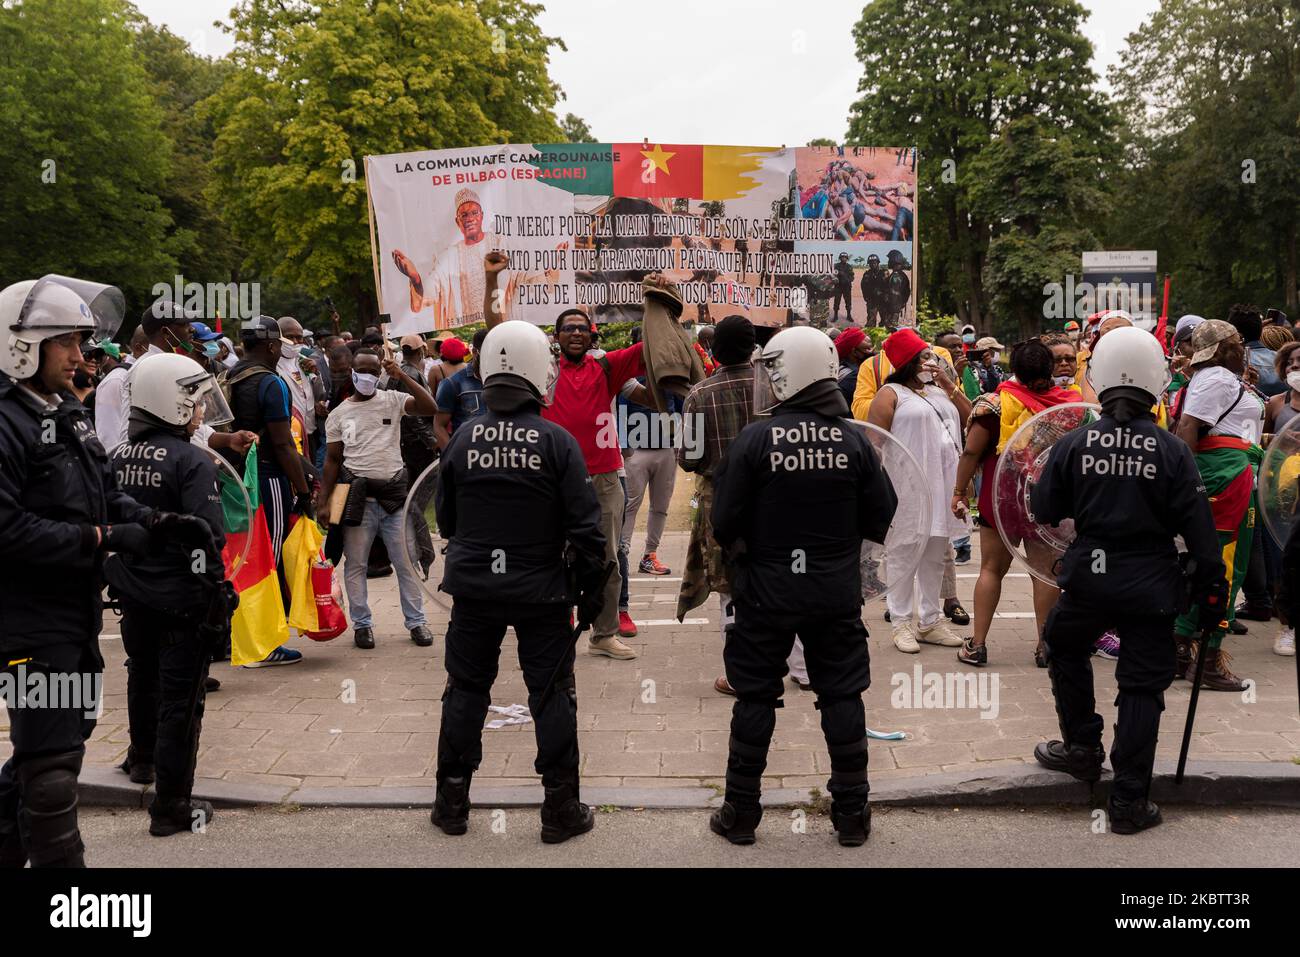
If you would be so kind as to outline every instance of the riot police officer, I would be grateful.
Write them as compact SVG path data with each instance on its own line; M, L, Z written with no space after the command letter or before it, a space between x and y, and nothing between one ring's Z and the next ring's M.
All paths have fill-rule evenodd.
M1036 522L1054 525L1073 518L1077 536L1063 556L1057 579L1063 594L1045 623L1044 634L1062 738L1035 747L1037 762L1086 782L1099 781L1103 764L1102 717L1096 713L1090 653L1097 636L1113 628L1123 649L1117 665L1117 721L1110 756L1115 775L1107 807L1112 831L1127 835L1162 823L1159 809L1148 798L1164 696L1174 673L1176 646L1171 636L1174 620L1190 594L1204 621L1220 621L1226 610L1226 582L1210 506L1188 445L1157 426L1150 411L1169 381L1167 362L1157 339L1139 328L1114 329L1098 343L1087 372L1103 407L1099 421L1066 434L1053 445L1041 477L1031 491L1030 506ZM1188 550L1185 575L1173 541L1181 534Z
M545 334L528 322L508 320L488 332L480 358L487 411L455 432L442 454L434 500L439 531L449 540L441 589L455 597L444 651L447 673L438 746L437 790L431 821L447 834L464 834L468 824L470 778L482 759L481 735L506 627L514 627L539 749L535 764L546 792L541 812L543 842L560 843L595 826L590 808L579 800L579 760L573 666L576 635L594 621L602 605L602 588L608 576L598 502L577 441L564 429L540 417L541 405L549 402L559 372ZM576 599L579 613L578 632L571 629L569 612ZM565 573L566 540L568 544L570 576Z
M12 755L0 771L0 866L84 866L84 848L77 824L77 783L87 739L94 729L102 661L97 645L102 613L101 556L108 551L144 554L152 547L151 539L171 537L179 517L142 506L118 489L104 449L84 408L68 393L85 336L110 337L120 323L125 301L118 289L54 275L9 286L0 293L0 529L0 665L20 684L37 674L49 688L94 686L93 700L53 700L38 708L19 698L8 700Z
M814 690L831 761L832 820L842 846L861 846L870 832L867 738L862 693L871 685L867 633L861 617L860 554L863 538L882 543L898 504L893 487L865 433L848 421L849 407L837 384L838 358L831 340L812 327L793 327L771 337L756 362L756 379L768 383L775 404L771 417L748 424L731 445L714 475L713 534L726 553L736 618L725 634L724 659L727 681L735 689L724 805L711 816L711 829L736 844L752 844L761 815L761 781L782 692L787 659L797 636L802 640L809 681ZM817 503L792 521L790 503Z
M234 593L225 580L221 550L225 540L216 466L210 453L190 439L200 424L220 426L233 418L214 377L189 356L161 353L145 356L135 367L130 382L128 437L111 455L118 486L142 504L191 517L196 535L190 543L174 542L143 557L111 556L103 568L113 596L121 598L123 644L129 657L127 695L131 745L124 768L137 783L156 778L156 794L150 809L150 833L158 837L203 828L213 819L212 805L191 796L204 707L204 685L215 644L222 643Z

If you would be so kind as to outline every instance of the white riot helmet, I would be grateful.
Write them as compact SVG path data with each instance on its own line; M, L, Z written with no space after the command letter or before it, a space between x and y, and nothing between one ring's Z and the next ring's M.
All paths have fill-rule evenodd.
M546 334L534 324L519 320L510 320L501 323L490 330L484 340L478 358L480 376L485 386L493 376L508 374L519 377L528 383L544 405L550 405L559 375L559 369Z
M1119 387L1136 388L1149 395L1154 404L1172 382L1168 362L1158 341L1150 333L1135 327L1124 327L1109 331L1099 340L1088 362L1087 378L1099 398L1108 390Z
M202 424L214 427L229 423L234 418L214 377L194 360L184 355L168 353L155 353L144 357L133 366L127 385L130 408L148 413L159 420L172 425L188 425L198 412Z
M761 415L820 380L837 380L839 362L834 343L823 331L810 326L797 326L778 331L760 351L755 360L755 408Z
M83 340L92 337L98 340L110 338L120 326L125 308L125 298L118 288L56 275L48 275L38 280L28 280L11 285L0 292L0 370L19 382L35 375L40 365L40 342L74 332L82 333Z

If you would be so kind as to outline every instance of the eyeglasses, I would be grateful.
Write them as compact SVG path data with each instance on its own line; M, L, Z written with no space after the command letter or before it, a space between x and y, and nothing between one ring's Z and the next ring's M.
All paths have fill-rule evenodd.
M560 328L560 333L565 333L590 332L589 327L577 324L566 324Z

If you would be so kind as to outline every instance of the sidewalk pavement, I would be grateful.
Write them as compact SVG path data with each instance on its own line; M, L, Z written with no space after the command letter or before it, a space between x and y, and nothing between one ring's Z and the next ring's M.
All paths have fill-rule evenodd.
M299 789L374 788L432 789L443 679L442 646L448 613L426 598L429 625L439 639L431 649L413 646L402 627L394 577L370 581L377 647L370 652L354 648L350 630L332 642L291 641L306 657L299 665L251 670L213 666L224 687L208 697L198 764L198 787L264 785L251 791L287 796ZM719 790L723 782L732 699L714 693L713 682L722 669L716 596L680 623L673 618L687 533L669 532L658 554L674 571L662 579L633 572L631 609L641 633L628 641L641 655L630 662L588 656L581 638L576 670L583 787L630 794L672 787ZM874 684L866 695L868 725L879 732L904 731L906 740L871 742L870 768L873 785L1004 775L1023 779L1031 769L1034 744L1059 735L1047 674L1033 664L1034 631L1028 577L1013 565L989 642L989 666L975 670L957 662L954 649L925 645L920 656L896 651L879 600L864 608L870 639ZM1252 772L1299 773L1300 738L1294 661L1270 652L1277 624L1250 622L1250 635L1227 640L1235 672L1256 682L1248 694L1201 693L1190 757L1191 767L1253 762ZM765 788L805 793L826 787L829 765L812 694L787 683L765 778ZM86 749L88 776L101 782L127 778L109 768L123 759L128 743L124 657L117 619L109 614L100 644L106 661L104 713ZM477 787L535 786L533 725L484 730L484 760L475 780ZM1179 681L1168 691L1157 758L1163 765L1176 761L1191 685ZM492 701L497 705L526 704L527 695L508 634ZM1099 712L1106 719L1108 744L1114 717L1114 662L1093 658ZM958 568L958 596L970 611L979 547L973 561ZM0 759L11 753L6 734L1 736Z

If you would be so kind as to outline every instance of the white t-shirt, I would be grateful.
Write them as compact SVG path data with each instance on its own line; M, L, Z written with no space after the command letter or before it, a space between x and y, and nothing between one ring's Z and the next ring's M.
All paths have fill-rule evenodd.
M326 441L343 443L343 465L355 475L369 479L390 480L403 466L400 448L400 422L406 404L410 397L407 393L393 390L378 390L369 400L357 401L350 398L340 403L326 418Z
M1248 388L1244 388L1240 378L1224 367L1212 366L1195 371L1189 385L1183 408L1184 413L1213 426L1208 434L1235 437L1256 444L1261 440L1264 415L1264 403Z

